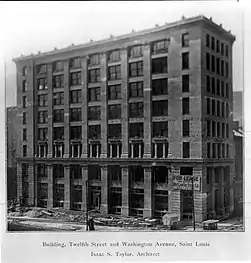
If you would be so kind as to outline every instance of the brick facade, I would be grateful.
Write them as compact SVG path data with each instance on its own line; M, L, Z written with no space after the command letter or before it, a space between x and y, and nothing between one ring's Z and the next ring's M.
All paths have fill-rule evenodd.
M46 164L48 168L48 207L53 208L53 164L64 164L64 209L71 209L71 184L80 186L81 197L79 210L85 211L87 201L89 208L99 209L103 213L113 212L131 216L132 210L145 217L152 217L160 213L175 212L182 221L185 213L184 203L189 202L185 195L191 195L191 189L187 186L186 190L174 188L173 179L182 176L180 170L193 168L190 177L199 178L199 188L193 190L193 196L196 222L200 222L217 212L215 206L216 198L222 213L231 213L233 209L233 200L232 181L234 173L233 158L233 139L231 131L223 141L229 148L229 156L222 158L214 158L207 156L208 143L218 143L217 139L206 136L208 118L216 122L220 118L207 115L206 99L213 96L206 93L206 77L207 73L205 55L208 51L205 42L208 34L215 36L229 48L228 59L223 58L229 65L229 75L225 80L229 85L229 98L219 98L220 102L228 103L229 111L232 112L232 45L235 38L223 29L204 17L196 17L146 31L97 43L91 43L81 46L34 56L16 59L18 79L18 96L22 97L21 83L24 78L21 73L24 66L28 67L27 109L22 109L22 100L18 99L19 116L27 110L28 148L27 157L22 156L19 152L18 178L18 196L22 196L22 185L20 163L29 163L29 203L36 206L36 187L37 181L33 167L40 163ZM60 124L53 123L53 72L52 63L63 60L64 66L64 106L64 119ZM48 104L45 108L48 112L48 123L42 125L37 122L37 109L36 105L37 93L35 78L35 68L42 64L47 65L47 81L48 89L42 92L48 95ZM121 85L121 96L111 103L121 105L121 118L117 120L109 120L108 105L111 105L108 96L108 86ZM82 155L77 157L70 156L70 126L81 125L81 141ZM73 106L69 95L72 90L81 90L81 103L77 106L81 107L81 122L72 123L70 119L70 110ZM48 154L42 158L37 157L37 127L48 127ZM53 157L53 127L64 127L64 155L60 157ZM81 85L74 87L70 81L70 61L75 58L80 58ZM114 141L115 147L111 146L108 137L108 124L121 124L121 136ZM168 93L153 95L152 80L167 79L168 85ZM168 100L168 115L154 116L153 102ZM130 103L143 101L143 116L139 118L130 118ZM152 131L155 122L159 123L168 122L168 136L154 136ZM131 97L129 89L130 83L143 81L143 95L136 98ZM143 134L133 139L128 128L131 123L143 123ZM90 141L88 131L89 125L101 125L101 138ZM119 65L121 76L118 80L108 80L108 67L112 65ZM153 73L153 59L167 60L167 70L163 70L157 74ZM143 61L142 75L130 76L130 63ZM153 42L169 41L169 48L158 54L153 53ZM88 110L89 106L100 106L100 120L89 120ZM100 101L90 101L88 90L94 87L100 88ZM95 83L90 83L88 69L100 69L100 79ZM113 64L108 60L109 52L119 49L120 59ZM93 67L88 64L91 54L100 54L100 64ZM135 58L129 57L129 53L135 45L142 47L142 54ZM183 92L182 87L183 75L189 75L189 91ZM81 179L70 176L74 165L80 166ZM165 175L154 175L152 167L166 167ZM189 136L183 136L183 120L189 120ZM229 115L219 121L227 123L230 132L232 129L232 117ZM189 64L188 68L183 68L182 54L188 52ZM109 173L109 166L119 166L121 175ZM182 36L189 33L189 46L182 46ZM144 172L130 173L130 166L140 166ZM189 99L189 112L183 112L184 99ZM116 158L108 155L109 149L118 148ZM188 157L184 157L185 143L189 143ZM215 169L219 169L219 183L215 183ZM90 165L95 165L95 173L88 172ZM98 149L96 155L92 154L93 149ZM136 188L133 184L132 179L137 181ZM167 200L168 204L161 203L162 199ZM227 176L222 172L228 169ZM211 183L206 182L209 175ZM122 144L121 153L119 144ZM88 189L85 187L88 180ZM167 176L168 182L164 181ZM228 211L224 206L224 201Z

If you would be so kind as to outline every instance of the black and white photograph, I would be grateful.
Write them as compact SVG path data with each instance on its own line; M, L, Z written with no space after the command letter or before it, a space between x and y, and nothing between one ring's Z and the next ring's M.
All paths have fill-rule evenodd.
M53 2L14 2L3 5L5 27L3 43L3 71L1 75L5 92L5 143L6 181L5 231L8 235L29 234L34 237L42 233L67 234L75 233L81 240L86 236L109 232L107 236L136 233L140 239L141 233L189 234L190 236L208 233L215 235L221 233L245 233L244 112L244 51L243 10L237 1L227 1L226 5L210 1L157 2L152 1L128 2ZM62 246L64 244L45 241L41 246ZM202 243L196 242L196 246L209 246L206 238ZM100 256L92 252L91 256Z

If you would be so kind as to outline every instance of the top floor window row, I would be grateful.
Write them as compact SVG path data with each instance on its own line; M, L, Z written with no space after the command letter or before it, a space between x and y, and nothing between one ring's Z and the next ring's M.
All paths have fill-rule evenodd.
M108 53L108 61L111 62L120 61L120 50L115 50Z
M74 58L70 60L70 68L72 69L76 69L81 68L81 59L79 58Z
M155 54L168 52L168 48L170 43L170 39L164 39L166 40L157 41L153 43L152 44L151 48L152 54Z
M28 69L25 65L25 67L23 67L22 71L22 75L25 76L29 75L28 74Z
M92 54L94 55L90 55L88 58L88 64L91 65L99 65L100 63L100 54Z
M229 57L229 46L226 44L222 42L221 42L217 39L214 38L216 37L210 36L208 33L206 36L206 47L210 48L212 51L216 51L216 53L220 53L222 56Z
M182 39L182 47L189 47L189 33L185 33L184 34L183 33L181 37Z
M56 61L58 62L54 62L53 65L53 72L60 72L64 70L64 62L62 61Z
M39 74L46 74L47 72L47 65L45 64L40 65L36 66L36 73Z
M132 47L129 49L129 54L128 54L130 58L132 58L141 57L143 54L142 50L142 46L140 45Z

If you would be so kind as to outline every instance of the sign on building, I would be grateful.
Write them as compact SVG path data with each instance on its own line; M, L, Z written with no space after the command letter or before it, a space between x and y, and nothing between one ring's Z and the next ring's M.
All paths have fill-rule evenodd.
M192 176L190 175L173 175L173 189L182 190L192 190ZM194 176L193 179L194 186L194 190L200 191L201 180L200 176Z

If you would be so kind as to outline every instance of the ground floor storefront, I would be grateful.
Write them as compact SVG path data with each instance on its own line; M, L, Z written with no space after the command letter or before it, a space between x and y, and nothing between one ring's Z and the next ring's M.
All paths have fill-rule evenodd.
M92 210L98 210L104 214L113 214L137 217L160 218L167 213L176 213L182 222L192 220L194 208L195 222L201 222L207 219L231 214L234 209L234 205L232 179L234 171L231 163L209 164L199 163L165 162L148 164L132 163L124 164L109 162L101 165L96 163L82 164L72 162L65 164L53 162L44 162L35 163L23 162L18 164L18 200L24 204L40 207L51 208L60 207L69 210L77 210L81 211Z

